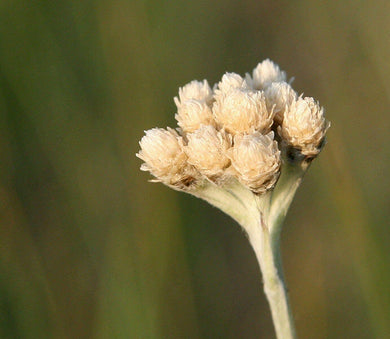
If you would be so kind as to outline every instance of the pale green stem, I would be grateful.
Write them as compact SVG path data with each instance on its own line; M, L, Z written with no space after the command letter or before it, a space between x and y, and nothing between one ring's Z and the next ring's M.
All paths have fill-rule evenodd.
M268 226L274 228L273 232L281 233L281 229L288 210L302 179L310 164L306 162L292 163L285 160L282 173L272 194L267 222Z
M276 335L278 339L297 339L293 318L286 287L284 280L280 246L280 237L282 226L287 212L297 189L308 166L306 163L290 163L286 161L280 178L271 196L269 210L259 210L258 218L250 225L242 225L248 232L249 240L254 250L259 263L263 278L264 287L264 291L270 305L273 322L275 327Z
M270 306L276 333L278 339L297 339L291 309L289 303L287 290L284 281L280 247L280 235L284 219L297 189L308 166L306 162L289 162L285 157L282 173L274 190L263 195L256 195L239 183L234 181L222 187L209 183L190 193L207 201L235 219L245 230L256 255L263 276L264 290Z
M236 181L233 182L222 187L209 183L197 190L189 193L193 195L205 200L225 213L233 218L241 225L247 224L251 218L256 202L256 197L247 189Z
M257 225L252 225L249 235L249 240L254 250L260 266L263 278L264 290L270 306L273 321L276 333L277 339L295 339L296 337L293 318L284 281L282 266L280 258L279 238L270 234L266 225L262 223L261 218Z

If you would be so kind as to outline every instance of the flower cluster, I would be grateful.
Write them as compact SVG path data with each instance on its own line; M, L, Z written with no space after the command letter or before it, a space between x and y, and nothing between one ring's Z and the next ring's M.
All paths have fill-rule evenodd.
M252 74L246 74L245 78L235 73L225 73L218 84L211 88L206 80L191 82L179 89L179 96L174 98L177 110L175 117L178 122L177 130L155 128L147 131L140 143L141 151L136 155L145 162L140 169L149 172L159 181L176 189L189 190L200 186L205 182L212 182L220 186L231 180L236 180L257 194L261 194L273 188L278 179L282 162L280 150L284 147L294 147L306 157L314 158L320 151L329 123L325 120L323 108L312 98L299 96L286 80L286 73L280 70L278 66L268 59L257 65Z

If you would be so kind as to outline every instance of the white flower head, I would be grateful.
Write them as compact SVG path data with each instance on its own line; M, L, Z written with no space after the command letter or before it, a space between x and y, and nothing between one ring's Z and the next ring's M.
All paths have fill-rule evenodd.
M212 112L211 108L203 101L192 99L183 102L178 108L178 113L174 116L178 122L178 124L184 132L193 132L198 129L202 125L215 125L215 121Z
M213 113L218 124L224 128L229 132L233 134L246 133L251 133L255 131L268 132L273 124L273 111L267 109L264 93L259 91L251 91L237 88L218 98L213 107Z
M145 163L141 165L141 170L149 172L156 177L156 181L160 181L168 185L175 186L182 188L189 185L191 183L196 179L196 173L187 163L187 157L183 149L182 138L178 135L176 131L170 128L166 130L161 128L153 128L153 129L145 131L145 135L139 143L141 148L140 152L135 155L145 162Z
M182 105L185 101L195 99L195 100L204 101L207 105L211 105L213 100L213 91L206 80L201 81L194 80L179 89L179 98L177 97L174 98L175 103L178 108Z
M281 158L277 143L274 139L274 133L271 132L266 135L256 132L256 133L244 135L236 135L234 138L234 145L229 154L238 179L241 183L249 188L256 193L261 194L273 188L279 176L280 172Z
M301 150L302 154L309 156L316 156L320 151L322 142L324 139L326 132L330 125L330 123L325 120L324 113L324 109L311 97L300 97L293 101L284 115L284 119L282 125L278 127L278 131L282 138L291 145Z
M226 72L223 76L221 80L217 85L216 90L216 94L226 94L230 92L231 90L239 88L248 88L246 82L239 74L231 72L232 73Z
M246 77L246 82L252 86L252 88L259 90L263 90L267 88L271 83L275 82L279 82L286 81L286 73L280 70L279 66L270 60L266 59L257 65L254 69L252 73L252 78L247 72Z
M267 106L269 110L273 108L275 115L274 120L277 124L281 124L283 120L285 110L289 107L292 102L297 99L297 94L294 90L288 83L284 82L274 82L265 90L265 94Z
M193 133L187 134L188 142L185 151L188 157L188 162L197 168L198 171L211 179L218 179L223 175L224 171L230 164L230 160L227 156L227 150L232 146L232 140L231 136L223 131L217 131L214 127L209 125L207 126L204 125Z
M148 171L156 178L152 181L159 181L173 188L184 190L203 188L212 182L221 187L236 180L231 181L226 179L235 177L244 185L257 194L263 193L273 188L279 176L281 164L281 150L297 163L301 165L309 162L299 162L315 157L323 146L326 132L330 125L324 118L324 109L312 98L301 98L286 81L286 73L270 60L266 59L257 65L251 75L247 74L245 79L236 73L225 73L212 90L206 80L200 81L194 80L179 89L179 94L174 99L177 109L175 117L178 123L176 130L155 128L147 131L140 143L141 149L137 155L145 162L141 165L141 170ZM278 132L276 140L274 133L270 130ZM291 154L298 155L295 160Z

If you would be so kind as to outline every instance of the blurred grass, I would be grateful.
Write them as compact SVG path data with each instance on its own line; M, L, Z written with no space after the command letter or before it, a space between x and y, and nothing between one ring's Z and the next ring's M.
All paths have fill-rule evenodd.
M332 123L327 146L308 174L291 208L283 238L285 267L300 338L390 338L389 208L390 124L389 108L390 94L389 3L381 0L370 2L251 1L179 2L89 0L82 2L66 0L60 2L3 0L0 6L0 338L253 338L269 338L273 330L255 259L242 232L232 220L202 202L164 187L147 183L148 175L139 171L140 161L134 157L144 129L174 125L174 107L172 99L178 87L193 79L207 78L213 84L225 71L246 72L266 57L273 59L293 77L296 90L319 99Z

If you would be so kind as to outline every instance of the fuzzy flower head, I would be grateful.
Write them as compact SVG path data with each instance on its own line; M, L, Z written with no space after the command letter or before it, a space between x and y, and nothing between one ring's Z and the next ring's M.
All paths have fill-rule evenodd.
M179 89L179 98L177 97L174 98L175 103L178 108L182 105L185 101L194 99L196 100L205 102L208 106L212 103L213 99L213 91L206 80L201 81L194 80Z
M265 91L265 96L268 110L273 109L274 113L274 120L279 126L282 122L284 117L284 113L289 107L293 101L297 99L297 94L294 90L288 83L284 82L273 82Z
M275 142L273 131L266 135L257 132L249 135L237 135L234 139L234 146L229 154L231 160L239 181L256 193L263 193L272 188L275 184L279 175L279 170L281 163L280 153L276 140Z
M174 116L178 122L178 124L184 132L193 132L200 128L201 125L209 125L214 126L215 124L214 118L210 107L203 101L194 99L190 99L183 102L178 108L178 113Z
M274 82L279 82L286 81L286 73L280 70L279 66L268 59L267 59L262 62L258 64L252 73L252 78L247 72L246 77L247 83L251 85L253 89L261 90L265 89Z
M183 149L182 138L173 129L169 128L167 130L159 128L154 128L145 132L145 136L141 139L140 144L141 149L137 156L145 162L141 167L141 170L149 172L156 177L156 181L160 181L168 185L178 186L187 185L196 175L194 171L187 165L187 157Z
M298 97L291 85L286 82L286 73L280 69L278 65L267 59L257 65L251 75L247 74L245 80L241 75L234 73L225 73L220 81L211 88L206 80L200 81L194 80L179 89L178 97L173 98L178 109L175 117L178 123L176 130L155 128L148 131L140 141L141 151L136 155L144 161L140 170L148 171L155 177L154 181L158 181L176 189L194 192L214 184L222 189L227 185L240 185L258 195L272 191L284 167L281 158L286 156L293 146L296 157L288 163L302 165L302 161L313 158L320 152L329 125L324 116L324 111L314 99Z
M300 97L293 101L284 115L284 119L282 124L278 129L280 135L287 143L301 150L302 154L312 157L316 156L320 152L322 143L325 137L326 131L330 127L330 123L325 120L324 113L324 109L313 98L307 97L304 98Z
M237 89L247 89L248 87L245 80L238 74L236 73L230 73L226 72L223 76L221 80L217 85L215 89L215 93L214 95L216 99L220 96L229 94L232 90Z
M231 136L223 131L218 131L212 126L206 126L204 125L194 132L187 135L188 141L185 151L188 157L188 162L197 168L196 169L207 177L213 179L217 179L223 176L225 170L230 164L230 160L227 155L227 151L231 147L232 141Z
M239 88L237 88L230 91L229 93L218 98L213 107L213 111L216 121L228 131L233 134L250 133L257 131L268 132L273 124L273 110L268 110L267 107L264 93L259 91L251 91Z

